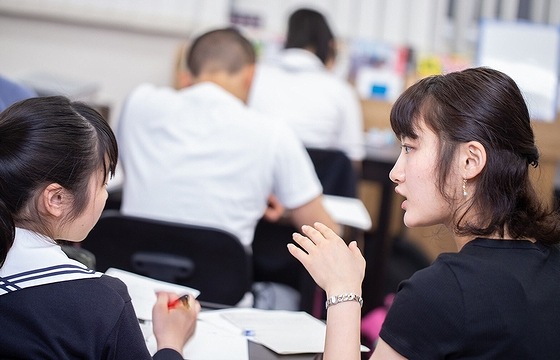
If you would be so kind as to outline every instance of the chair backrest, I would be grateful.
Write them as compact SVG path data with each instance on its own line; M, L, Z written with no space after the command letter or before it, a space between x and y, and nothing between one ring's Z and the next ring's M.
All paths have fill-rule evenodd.
M355 170L352 165L352 162L345 153L340 150L332 149L325 149L307 148L307 151L314 165L318 177L322 185L324 194L357 198L357 191L358 177Z
M110 266L161 280L192 287L202 291L199 297L201 301L226 305L236 305L251 288L252 280L252 263L251 256L236 236L227 232L213 228L148 219L124 215L117 210L105 210L98 222L81 245L96 256L96 271L106 271Z

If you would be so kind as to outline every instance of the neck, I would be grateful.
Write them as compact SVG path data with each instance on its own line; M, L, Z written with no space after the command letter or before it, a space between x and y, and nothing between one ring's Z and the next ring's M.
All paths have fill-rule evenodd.
M507 230L506 230L503 237L498 234L497 232L483 237L485 238L498 241L501 240L512 240L529 241L535 243L537 239L531 238L513 239ZM458 251L460 251L464 245L478 237L479 236L470 235L466 236L462 236L454 235L454 241L457 247Z
M231 74L224 71L216 71L218 72L204 73L197 77L193 82L194 84L204 82L211 82L221 87L242 101L242 102L247 103L249 92L249 87L242 74L238 73Z

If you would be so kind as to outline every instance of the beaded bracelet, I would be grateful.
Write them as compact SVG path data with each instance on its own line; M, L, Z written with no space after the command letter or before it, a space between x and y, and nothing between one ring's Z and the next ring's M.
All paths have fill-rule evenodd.
M346 293L344 294L343 294L332 296L328 298L325 304L325 308L327 309L331 306L343 302L351 301L355 301L359 303L361 308L363 305L363 301L362 297L353 293Z

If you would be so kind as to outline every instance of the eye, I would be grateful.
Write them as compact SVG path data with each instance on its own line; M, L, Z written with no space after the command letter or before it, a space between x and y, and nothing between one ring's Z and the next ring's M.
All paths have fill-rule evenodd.
M411 153L410 152L412 149L412 147L408 145L404 144L400 146L402 147L402 148L405 154Z

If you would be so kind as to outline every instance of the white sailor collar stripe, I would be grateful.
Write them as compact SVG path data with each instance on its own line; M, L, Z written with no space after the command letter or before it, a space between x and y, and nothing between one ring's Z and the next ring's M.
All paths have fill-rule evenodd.
M43 268L36 269L4 277L0 277L0 295L29 287L63 281L82 279L96 277L100 277L103 273L98 273L92 270L71 264L64 264Z

